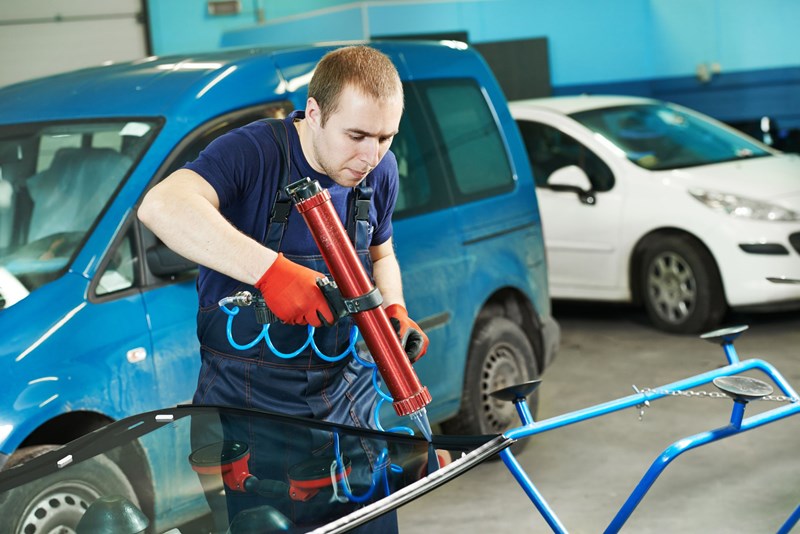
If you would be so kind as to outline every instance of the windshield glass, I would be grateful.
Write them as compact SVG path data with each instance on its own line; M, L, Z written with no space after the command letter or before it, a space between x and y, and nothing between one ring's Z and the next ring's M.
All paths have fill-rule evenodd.
M0 126L0 308L13 305L35 289L59 276L131 167L156 131L154 122L120 120L114 121Z
M190 405L130 417L111 424L51 452L0 473L0 517L11 532L146 532L156 534L171 532L259 533L274 532L343 532L363 524L366 532L387 532L383 525L392 521L381 516L456 477L507 447L514 441L502 436L434 436L431 443L403 432L380 432L270 413L231 408Z
M690 114L668 105L649 104L624 106L593 110L572 114L571 117L608 140L624 152L628 159L641 167L652 170L665 170L724 162L749 157L767 156L771 154L748 138L723 128L695 114Z

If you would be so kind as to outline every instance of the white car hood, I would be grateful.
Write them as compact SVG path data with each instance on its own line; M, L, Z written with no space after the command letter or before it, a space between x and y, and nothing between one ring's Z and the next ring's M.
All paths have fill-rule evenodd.
M744 159L723 163L669 171L671 179L684 185L687 189L694 188L710 190L733 194L752 199L770 202L789 207L800 207L800 156L793 154L783 154L781 155Z

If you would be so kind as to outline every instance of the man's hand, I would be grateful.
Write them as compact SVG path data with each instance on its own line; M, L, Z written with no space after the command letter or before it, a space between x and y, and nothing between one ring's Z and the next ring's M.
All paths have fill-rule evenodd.
M333 313L327 301L315 282L319 278L324 278L323 274L293 262L285 258L283 254L279 253L277 258L270 268L266 271L256 283L255 287L261 292L268 308L282 321L287 324L308 324L315 327L328 326L334 323Z
M401 304L392 304L385 309L405 351L412 365L426 353L429 344L429 340L427 336L423 331L414 321L409 318L407 311Z

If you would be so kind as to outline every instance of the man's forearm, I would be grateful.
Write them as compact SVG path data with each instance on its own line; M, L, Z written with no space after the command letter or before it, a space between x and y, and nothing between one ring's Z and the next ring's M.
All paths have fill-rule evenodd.
M405 307L403 295L401 274L398 262L394 254L384 256L373 263L373 275L376 284L383 298L383 306L386 307L392 304L400 304Z
M274 261L277 254L237 230L220 214L214 203L216 197L209 185L197 181L198 176L190 171L179 171L147 193L138 212L139 219L174 251L190 260L249 284L254 284ZM205 187L211 189L212 199Z

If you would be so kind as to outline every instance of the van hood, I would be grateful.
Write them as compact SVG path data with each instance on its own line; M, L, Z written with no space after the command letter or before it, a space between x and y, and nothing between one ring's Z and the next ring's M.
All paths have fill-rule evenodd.
M698 188L733 194L752 199L770 202L796 209L800 206L800 154L780 154L772 156L760 157L670 171L671 179L681 183L688 189Z

